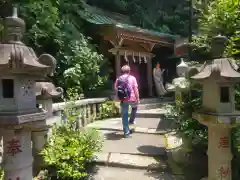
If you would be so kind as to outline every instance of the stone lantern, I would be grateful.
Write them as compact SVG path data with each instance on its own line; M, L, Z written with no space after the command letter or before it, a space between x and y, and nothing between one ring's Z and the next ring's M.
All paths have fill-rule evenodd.
M183 93L188 91L190 86L190 84L188 80L185 77L186 74L189 69L189 66L184 62L183 58L181 58L181 62L177 67L177 72L179 76L178 78L173 79L172 84L168 84L167 89L167 90L171 92L175 92L175 101L177 105L181 105L182 103L182 99Z
M13 15L4 19L4 44L0 44L0 121L0 126L3 137L3 162L2 164L4 172L4 180L33 180L32 171L32 165L33 161L31 139L31 130L40 122L45 121L46 117L46 112L37 108L36 105L36 101L35 82L49 74L52 73L55 60L51 55L43 54L38 59L32 48L28 47L21 42L21 39L25 30L25 22L17 16L17 10L15 7Z
M202 84L203 89L202 96L202 102L203 102L201 110L193 114L193 118L197 119L200 123L206 125L208 128L208 180L232 180L231 171L231 162L232 158L231 147L231 129L236 123L237 118L240 114L235 111L235 93L234 85L240 81L240 75L233 66L231 59L227 58L223 58L223 53L225 49L227 42L227 38L223 36L215 36L212 41L212 60L206 61L198 73L190 78L194 80L194 82Z
M180 63L177 67L177 72L180 77L184 77L189 68L189 66L184 62L183 58L181 58L181 62Z
M32 131L32 144L34 160L34 168L33 168L35 173L38 173L38 171L42 165L43 159L42 161L42 157L39 154L44 147L47 141L47 136L49 132L49 130L53 124L54 122L52 108L53 103L53 99L59 97L63 94L63 89L59 87L56 88L53 83L49 82L37 82L36 85L36 90L37 104L41 106L41 108L47 112L46 122L43 122L35 126L33 130Z

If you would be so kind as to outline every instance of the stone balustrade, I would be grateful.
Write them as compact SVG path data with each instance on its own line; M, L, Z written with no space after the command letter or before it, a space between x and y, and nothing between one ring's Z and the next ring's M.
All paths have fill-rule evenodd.
M61 123L61 122L66 120L66 118L69 113L73 115L78 115L78 125L82 127L94 121L100 112L100 108L101 104L102 104L108 100L108 98L95 98L91 99L86 99L78 100L74 102L70 102L54 103L52 107L53 116L46 122L50 125L54 123Z
M52 112L52 116L47 119L46 122L46 127L50 127L45 130L41 131L32 132L32 139L33 147L32 147L36 153L33 153L34 157L34 159L38 158L35 154L40 151L43 147L46 142L45 136L48 132L45 131L51 131L51 126L55 125L53 124L58 124L66 120L67 116L72 113L73 116L76 112L77 113L78 119L78 127L82 127L94 121L98 116L100 112L101 103L102 104L108 100L108 98L93 98L91 99L86 99L78 100L74 102L67 102L55 103L51 106L53 107L48 106L44 106L44 104L38 104L44 109L48 111L50 110L45 108L50 108ZM2 163L2 141L0 141L0 167ZM2 139L2 135L0 135L0 140ZM41 135L41 134L45 134L45 135Z

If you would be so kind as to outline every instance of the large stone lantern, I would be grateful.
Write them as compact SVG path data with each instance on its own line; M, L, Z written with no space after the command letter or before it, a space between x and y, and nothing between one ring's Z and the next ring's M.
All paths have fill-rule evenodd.
M3 137L3 158L4 180L33 180L32 171L32 166L33 160L31 142L31 130L40 122L44 121L46 118L46 112L37 108L36 105L36 101L35 82L48 74L52 73L52 68L55 64L55 60L51 55L43 54L38 59L32 48L28 47L21 42L21 39L25 30L25 22L17 16L17 10L15 7L13 15L4 19L4 44L0 44L0 121L0 126Z
M208 180L232 180L231 169L231 162L232 158L231 147L231 129L236 123L237 118L240 114L235 111L235 93L234 84L240 81L240 73L237 72L234 67L231 59L227 58L223 58L223 53L225 49L227 42L227 38L222 36L218 36L212 39L212 55L213 59L205 62L201 69L199 73L191 77L196 83L201 83L203 88L202 97L202 109L198 112L194 112L193 117L197 120L208 127Z

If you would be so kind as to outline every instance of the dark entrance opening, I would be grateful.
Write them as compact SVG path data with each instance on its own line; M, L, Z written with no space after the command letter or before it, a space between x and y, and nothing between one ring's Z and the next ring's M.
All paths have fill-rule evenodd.
M147 71L147 64L143 61L145 60L141 59L141 63L139 63L139 57L136 56L135 59L136 61L133 60L132 56L128 56L128 63L124 58L123 56L121 59L121 68L124 65L129 65L131 69L131 75L133 75L136 79L138 83L139 89L140 98L147 98L148 96L148 88Z

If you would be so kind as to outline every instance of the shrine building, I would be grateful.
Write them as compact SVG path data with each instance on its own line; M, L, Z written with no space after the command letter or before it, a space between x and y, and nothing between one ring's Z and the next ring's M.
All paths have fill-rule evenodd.
M87 10L80 13L81 17L90 24L90 28L87 34L93 38L94 43L99 45L99 50L105 57L107 59L103 66L106 69L110 69L110 79L113 83L120 74L121 67L126 64L130 65L132 74L136 77L139 85L139 89L141 98L151 97L155 97L155 87L153 79L153 69L157 63L160 63L162 69L165 69L164 78L164 83L169 82L176 77L176 65L179 61L179 57L177 60L173 60L169 57L174 57L176 36L160 33L160 32L144 29L134 26L129 17L124 15L97 8L86 4L85 7Z

